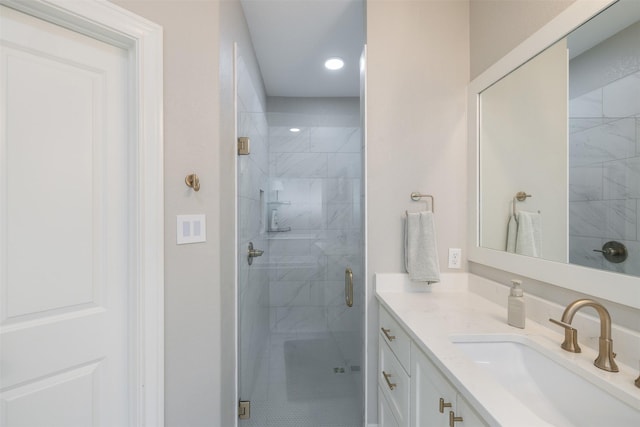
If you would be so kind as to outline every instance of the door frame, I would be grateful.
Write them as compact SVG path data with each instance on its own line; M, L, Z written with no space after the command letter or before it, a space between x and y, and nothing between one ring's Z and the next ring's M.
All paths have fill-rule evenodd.
M163 188L163 55L162 27L105 0L70 1L66 0L0 0L0 4L97 39L126 50L130 69L129 86L130 160L129 170L133 179L129 187L128 199L132 206L131 227L134 231L129 240L130 283L134 284L129 294L129 357L131 369L129 373L130 395L130 426L164 426L164 211Z

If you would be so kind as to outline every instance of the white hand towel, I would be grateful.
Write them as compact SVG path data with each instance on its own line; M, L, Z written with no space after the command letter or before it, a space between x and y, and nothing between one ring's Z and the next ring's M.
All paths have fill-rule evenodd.
M511 253L515 253L516 249L517 230L518 224L515 216L511 215L509 219L507 233L506 251Z
M405 228L405 266L411 280L431 283L440 281L440 275L435 230L434 218L432 212L420 212L418 213L407 213Z
M515 252L519 254L537 257L541 257L541 215L538 213L520 211L518 214L518 227L517 232Z

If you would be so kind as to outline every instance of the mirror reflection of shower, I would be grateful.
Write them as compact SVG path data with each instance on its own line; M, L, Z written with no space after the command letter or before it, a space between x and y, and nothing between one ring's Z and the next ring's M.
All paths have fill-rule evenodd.
M596 27L604 36L582 48L584 35L577 34L568 36L570 50L569 73L569 255L571 263L601 269L640 276L640 262L637 257L640 250L639 216L640 184L640 48L640 3L626 1L615 5L599 17L604 20L608 14L614 16L616 27L608 27L594 19L590 32L596 35Z

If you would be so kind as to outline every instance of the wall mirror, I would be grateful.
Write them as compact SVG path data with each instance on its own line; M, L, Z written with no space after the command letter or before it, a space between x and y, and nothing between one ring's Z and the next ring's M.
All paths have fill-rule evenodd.
M470 223L471 237L470 260L640 308L640 218L640 42L640 2L634 0L604 1L578 0L565 11L471 83L469 104L470 166L474 169L471 206L475 208Z

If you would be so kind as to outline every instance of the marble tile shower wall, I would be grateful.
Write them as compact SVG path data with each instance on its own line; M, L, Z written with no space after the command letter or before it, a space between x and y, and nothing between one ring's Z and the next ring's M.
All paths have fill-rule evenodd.
M239 385L241 398L248 399L255 397L256 382L261 362L259 355L268 354L267 349L269 333L269 283L268 264L264 257L255 258L251 267L247 262L247 248L250 241L258 249L266 249L264 203L265 205L268 179L268 130L265 109L251 78L244 61L238 57L238 136L248 136L251 141L251 154L247 156L238 156L238 251L238 257L239 345Z
M570 262L640 276L640 178L640 70L626 76L570 101L570 169L569 184ZM627 246L629 257L624 263L612 264L592 249L600 249L604 243L611 240L619 241Z
M269 203L269 218L276 210L280 229L292 228L287 232L270 232L269 250L271 270L270 285L271 329L276 332L306 333L313 332L331 332L343 348L341 341L354 341L353 333L359 331L361 310L356 307L348 310L344 301L344 282L345 268L350 266L357 281L362 279L361 144L358 110L352 117L343 117L332 120L326 117L313 120L325 123L304 127L297 134L289 131L290 126L269 126L270 151L269 168L272 187L277 181L284 190L277 192L278 203ZM269 113L269 123L293 123L310 122L303 114ZM276 201L276 192L270 189L269 202Z

